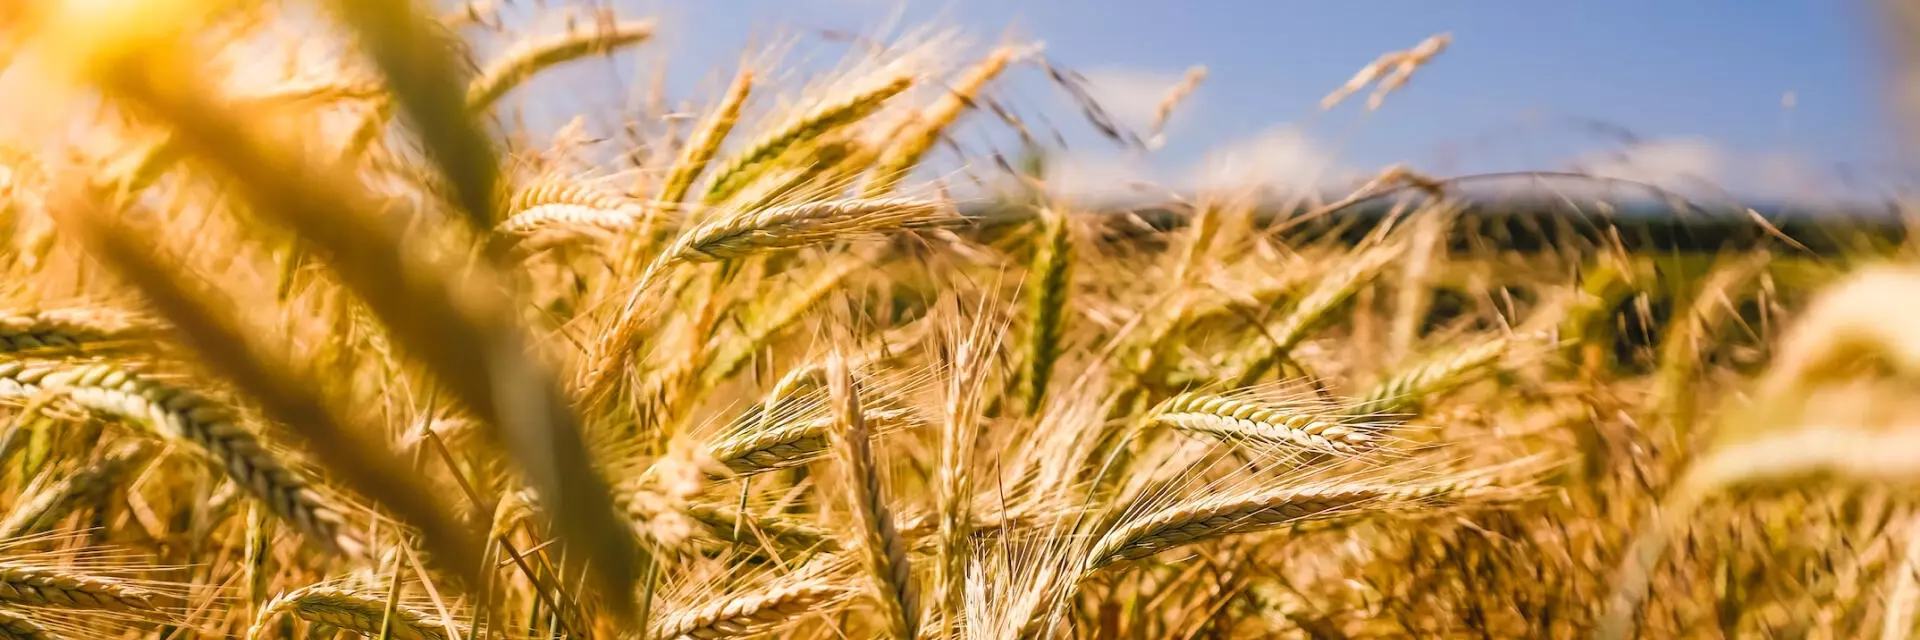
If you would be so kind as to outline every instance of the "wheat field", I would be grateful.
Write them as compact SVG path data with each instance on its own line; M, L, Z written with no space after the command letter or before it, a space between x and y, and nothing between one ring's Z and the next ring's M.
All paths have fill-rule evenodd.
M1045 78L1079 98L1075 77L1033 44L913 27L815 73L783 68L777 46L746 52L686 109L651 105L533 129L510 107L567 99L526 89L535 78L645 47L670 25L575 4L417 4L376 0L51 0L0 4L0 184L0 639L365 638L425 639L938 638L1910 637L1920 589L1920 408L1920 275L1904 233L1842 224L1820 249L1762 219L1742 241L1652 249L1603 217L1583 217L1527 246L1481 222L1456 179L1389 167L1338 197L1275 200L1248 188L1164 196L1152 216L1079 202L1047 179L1041 135L990 97L1013 74ZM1445 33L1382 57L1326 97L1381 105L1449 46ZM1157 148L1166 121L1207 77L1198 67L1169 89L1148 131L1125 131L1088 102L1087 118L1122 146ZM1008 131L1037 151L1025 157L952 157L947 136L960 126Z

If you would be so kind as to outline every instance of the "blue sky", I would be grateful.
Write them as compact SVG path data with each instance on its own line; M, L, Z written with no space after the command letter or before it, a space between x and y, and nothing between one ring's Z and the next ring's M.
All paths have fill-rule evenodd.
M1310 159L1347 175L1401 162L1438 174L1579 166L1632 178L1687 172L1737 191L1775 197L1791 181L1794 189L1832 188L1836 164L1884 174L1894 142L1882 104L1883 63L1872 3L1861 0L1620 0L1577 2L1427 0L1146 2L1138 0L942 0L739 0L700 2L621 0L622 14L659 16L664 34L638 62L619 70L641 84L659 55L669 63L668 88L681 98L709 98L747 46L787 34L800 38L796 49L832 63L846 47L814 35L819 29L869 33L893 24L953 26L983 48L1008 39L1044 41L1048 60L1086 74L1117 112L1148 110L1191 64L1208 66L1209 78L1176 118L1166 147L1148 157L1131 157L1100 143L1034 69L1022 70L996 87L996 94L1024 114L1040 114L1063 130L1074 158L1093 165L1096 177L1124 170L1138 177L1176 182L1223 155L1248 159L1240 164L1291 167ZM1331 112L1320 112L1317 101L1382 52L1406 48L1441 31L1452 33L1452 45L1375 113L1365 112L1364 94ZM1629 131L1641 140L1637 146L1595 131L1594 122Z

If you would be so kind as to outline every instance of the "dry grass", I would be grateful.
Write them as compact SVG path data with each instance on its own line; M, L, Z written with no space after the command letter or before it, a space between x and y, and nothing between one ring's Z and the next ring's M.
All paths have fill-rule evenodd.
M0 638L733 638L890 638L1907 637L1913 632L1920 506L1909 493L1918 454L1919 283L1904 242L1850 229L1853 250L1815 257L1794 241L1706 251L1635 250L1601 217L1530 249L1478 224L1451 184L1394 167L1342 199L1276 213L1262 193L1226 188L1167 203L1174 224L1096 213L1055 193L1044 172L971 147L972 131L1002 128L1044 147L997 92L1033 69L1084 100L1077 78L1018 41L967 52L952 34L930 30L862 44L834 69L801 78L758 50L715 72L711 104L588 112L556 133L526 125L510 102L586 108L539 82L548 69L646 44L673 25L591 11L554 28L538 25L575 7L473 2L434 18L405 2L244 3L165 0L104 12L53 0L0 9L0 91L16 91L0 141L0 273L0 630ZM1448 46L1445 34L1372 63L1327 104L1374 84L1373 107ZM1156 108L1145 151L1160 148L1169 116L1206 78L1198 66ZM1140 142L1088 102L1094 126L1121 143ZM1376 225L1348 215L1369 202L1389 209ZM482 64L477 42L507 43Z

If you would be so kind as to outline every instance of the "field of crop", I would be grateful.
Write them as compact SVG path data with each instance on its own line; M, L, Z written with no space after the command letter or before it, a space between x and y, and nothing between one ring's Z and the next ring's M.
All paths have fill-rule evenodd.
M1920 423L1920 269L1899 220L1790 227L1740 213L1693 242L1652 241L1600 214L1493 219L1452 180L1391 166L1339 198L1276 201L1250 189L1167 195L1146 213L1091 208L1050 187L1042 138L988 97L1012 73L1046 77L1077 97L1075 76L1026 42L961 56L946 33L873 42L825 72L800 75L751 50L699 104L604 114L537 131L501 109L532 79L648 44L662 24L578 6L475 3L441 15L385 0L0 1L0 230L0 640L243 638L547 639L894 638L1908 637L1920 624ZM1449 44L1443 35L1380 59L1327 99L1385 101ZM962 125L1024 137L1030 157L954 157L943 142ZM1150 145L1158 132L1120 129L1089 101L1086 116L1121 145ZM1167 92L1155 128L1206 78L1199 69Z

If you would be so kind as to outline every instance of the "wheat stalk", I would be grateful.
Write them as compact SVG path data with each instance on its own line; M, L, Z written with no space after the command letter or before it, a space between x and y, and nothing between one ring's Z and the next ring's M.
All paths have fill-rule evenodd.
M1071 271L1073 256L1071 235L1067 213L1049 209L1041 217L1041 227L1030 269L1037 281L1030 290L1028 306L1030 319L1026 345L1026 376L1025 401L1030 410L1042 405L1060 351L1066 306L1071 284Z
M935 601L941 613L940 638L954 637L965 610L965 584L973 521L973 456L979 433L979 421L985 401L985 384L988 367L987 356L997 346L989 342L986 320L980 318L973 330L950 339L948 347L949 370L943 405L943 418L935 490L938 527Z
M753 85L754 75L751 70L744 67L738 71L719 104L691 137L673 166L660 192L659 201L669 206L676 206L681 203L696 180L705 170L737 122Z
M78 508L91 503L119 485L126 474L144 462L152 452L145 444L136 442L117 448L58 482L44 488L27 501L15 506L0 523L0 539L20 538L51 527L59 520Z
M609 53L617 49L647 41L654 35L657 26L652 20L622 21L601 20L594 28L569 31L558 36L522 43L487 66L468 86L466 93L466 106L473 111L482 111L491 107L497 100L529 78L548 68L592 55Z
M936 219L941 206L931 201L903 198L811 201L752 210L704 224L686 233L666 254L677 261L704 262L731 260L762 252L800 247L829 241L900 230L928 224Z
M1338 89L1323 98L1321 109L1331 109L1349 96L1377 80L1375 91L1369 98L1367 107L1371 110L1379 108L1387 95L1404 84L1416 70L1428 63L1451 43L1451 34L1441 33L1429 37L1410 49L1386 53L1364 67Z
M1316 487L1288 487L1188 502L1132 518L1099 538L1087 556L1085 571L1089 573L1121 561L1144 558L1170 549L1227 536L1273 529L1308 521L1383 509L1431 506L1437 501L1459 502L1493 493L1486 478L1474 481L1408 486L1386 486L1362 484L1338 484Z
M912 86L914 79L909 75L897 75L869 89L856 92L838 101L825 103L801 115L756 141L721 165L714 173L703 201L708 204L720 203L734 195L758 178L768 165L791 149L858 121L876 111L888 100Z
M1348 414L1312 403L1267 404L1249 400L1190 392L1181 394L1164 402L1152 415L1152 423L1229 440L1246 440L1301 448L1305 450L1346 455L1356 455L1378 444L1377 426L1361 421L1365 417Z
M103 309L83 308L22 310L0 312L0 353L40 354L81 351L98 352L104 349L123 348L155 337L153 323L145 318Z
M728 469L737 478L808 464L826 455L835 418L824 417L763 429L757 428L716 443L709 447L709 454ZM911 417L907 411L892 409L866 409L863 419L870 427L905 423Z
M745 514L723 506L694 503L683 506L683 512L717 538L732 543L746 545L759 545L764 540L792 550L830 552L837 551L839 547L830 533L810 524L783 517Z
M805 148L805 156L793 161L790 166L779 169L757 181L751 190L743 192L736 202L739 210L757 210L785 202L792 202L838 192L842 174L858 166L870 156L870 145L847 139L826 139Z
M1164 145L1164 129L1174 110L1204 82L1208 75L1208 67L1197 65L1188 69L1184 74L1181 81L1171 88L1156 106L1154 115L1149 125L1149 134L1147 145L1149 149L1158 149Z
M707 385L712 386L736 374L749 360L772 340L797 322L827 296L840 288L841 283L849 276L871 265L857 255L836 259L797 292L783 299L750 324L745 336L731 348L721 351L705 369L703 377Z
M1508 350L1511 341L1503 336L1488 340L1417 363L1375 384L1349 409L1349 415L1372 416L1417 410L1429 396L1446 392L1472 380L1472 375L1495 364Z
M800 576L761 590L742 594L727 594L707 603L677 612L656 626L651 637L660 640L708 640L762 635L777 631L793 620L818 611L852 594L854 590L841 583L822 577Z
M174 131L192 155L223 176L253 213L290 227L322 256L340 280L386 323L401 346L429 369L453 398L490 426L533 485L555 497L554 515L561 538L590 551L569 558L594 557L591 569L603 588L625 592L636 582L640 553L616 515L604 481L589 462L574 420L544 361L532 355L502 276L487 265L465 262L457 271L447 255L408 250L381 197L342 165L318 162L297 151L283 129L270 130L228 106L199 74L206 68L178 29L188 21L182 5L169 4L138 14L139 20L115 24L141 35L118 47L91 22L69 12L51 23L49 35L77 37L69 77L137 107ZM405 106L431 157L459 188L469 221L489 226L498 162L490 142L462 107L448 108L447 84L455 75L443 52L435 52L420 18L405 4L358 0L337 0L334 4L356 30ZM613 618L623 618L633 610L624 599L607 600Z
M917 637L919 615L917 595L908 563L905 542L895 529L890 510L885 503L880 480L871 449L860 396L854 387L855 382L844 358L835 353L827 359L826 376L837 425L836 448L840 455L841 485L847 492L847 503L854 522L848 547L859 554L870 574L874 594L881 607L888 634L897 640L910 640Z
M162 435L188 443L218 463L228 476L322 548L352 557L362 556L365 547L344 523L345 508L312 488L312 481L276 456L256 435L241 426L233 410L191 391L167 385L114 365L13 360L0 363L0 397L31 397L44 389L63 389L69 401L85 409L145 424Z
M282 614L291 614L302 620L325 625L371 637L379 637L383 629L395 640L447 640L446 624L430 615L407 606L390 603L386 597L328 585L311 585L282 593L262 607L246 634L249 639L264 639L273 622ZM464 637L463 625L454 625L457 633Z
M494 228L496 233L512 235L528 235L553 227L584 227L620 231L631 229L647 214L633 203L614 194L601 192L575 181L563 180L549 180L529 186L515 193L509 202L507 219Z
M1238 387L1252 386L1275 364L1284 357L1317 326L1326 320L1331 311L1354 294L1399 254L1398 248L1389 246L1374 249L1353 258L1341 269L1329 275L1297 302L1293 309L1278 322L1266 328L1263 339L1257 343L1259 354L1243 368L1234 385Z
M1028 48L1019 46L1003 46L994 49L979 63L962 75L937 102L918 115L915 124L919 125L904 133L897 143L888 149L871 171L870 182L862 188L862 196L879 197L891 192L933 147L945 130L973 105L982 89L1002 72L1014 60L1025 53Z
M0 602L24 606L121 612L153 613L160 611L154 601L160 597L153 592L109 578L82 575L58 568L31 566L9 561L0 561Z

